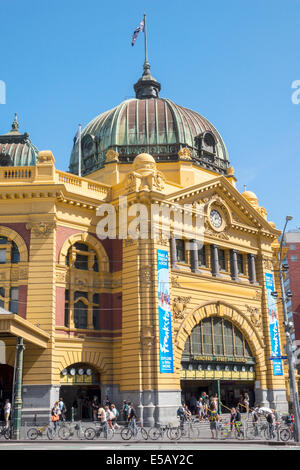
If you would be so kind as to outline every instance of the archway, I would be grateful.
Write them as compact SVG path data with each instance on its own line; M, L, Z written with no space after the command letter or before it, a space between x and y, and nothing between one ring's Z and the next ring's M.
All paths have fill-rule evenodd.
M246 392L250 394L251 403L255 401L254 389L255 373L257 368L262 370L264 363L264 343L261 328L253 326L249 317L239 310L225 303L219 302L211 302L199 306L186 316L179 328L176 339L176 361L180 370L181 387L183 394L182 399L191 401L193 396L192 408L202 391L210 395L218 394L221 402L221 398L229 408L240 401L240 395Z
M94 366L82 362L73 364L62 370L60 374L60 396L63 400L66 406L66 419L70 421L73 417L76 420L92 420L92 414L91 401L95 395L101 404L101 394L100 385L101 383L100 374Z
M13 382L14 369L12 366L5 364L0 364L0 421L4 421L3 407L6 399L9 399L10 403L12 402L12 398Z

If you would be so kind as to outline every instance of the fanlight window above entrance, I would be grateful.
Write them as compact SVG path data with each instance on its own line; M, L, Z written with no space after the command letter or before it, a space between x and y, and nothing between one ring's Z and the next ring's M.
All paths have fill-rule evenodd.
M182 360L193 357L194 359L205 360L206 356L228 357L244 359L246 361L254 359L249 346L243 334L229 321L218 317L211 317L203 320L197 325L193 329L185 344Z

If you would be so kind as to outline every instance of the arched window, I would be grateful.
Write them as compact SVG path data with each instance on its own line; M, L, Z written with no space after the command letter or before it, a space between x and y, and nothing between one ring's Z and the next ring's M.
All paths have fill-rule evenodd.
M5 281L0 284L0 307L1 307L11 312L16 314L18 313L19 291L18 282L11 279L11 277L4 276ZM11 266L20 263L20 253L18 247L14 241L10 239L6 236L0 235L0 272L3 268L7 274L11 272L9 268Z
M66 264L69 269L69 286L67 282L65 293L65 319L64 323L66 327L78 329L99 329L99 305L100 301L99 280L99 264L97 254L91 245L81 242L77 242L69 248L66 257Z
M248 358L252 357L252 353L248 344L241 332L229 321L218 317L211 317L203 320L197 325L193 329L190 336L186 342L183 356L204 356L208 355L215 356L223 356L241 358Z

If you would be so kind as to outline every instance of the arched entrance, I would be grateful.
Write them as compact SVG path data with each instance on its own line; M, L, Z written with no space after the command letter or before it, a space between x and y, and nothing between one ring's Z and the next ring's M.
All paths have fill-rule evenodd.
M14 369L13 367L6 364L0 364L0 421L4 421L3 409L4 403L7 398L12 402L12 398L13 382Z
M181 360L181 381L182 399L186 401L192 411L195 407L196 400L204 392L210 396L217 394L222 404L229 408L238 404L246 391L249 395L251 406L255 400L254 390L255 372L254 368L256 362L246 339L234 323L222 317L212 315L203 319L193 327L190 334L187 338ZM222 408L223 413L227 408Z
M67 420L71 420L72 416L72 408L73 408L75 420L92 420L92 416L91 401L95 395L101 403L100 380L100 373L93 367L86 363L77 363L69 366L60 373L60 391L59 393L65 404L67 409L66 416Z

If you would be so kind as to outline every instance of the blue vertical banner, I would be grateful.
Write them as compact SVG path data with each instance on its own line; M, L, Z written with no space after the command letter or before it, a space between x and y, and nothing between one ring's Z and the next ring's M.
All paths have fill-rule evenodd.
M266 288L267 292L268 314L269 327L270 331L271 346L272 356L274 357L281 356L280 346L279 329L277 309L276 300L271 294L274 290L274 279L273 274L265 273ZM282 361L280 357L280 359L273 359L273 375L283 375Z
M169 269L168 251L158 249L157 254L158 289L158 307L159 329L159 346L160 368L160 373L173 373L173 356L172 333L171 308L170 307L170 292Z

